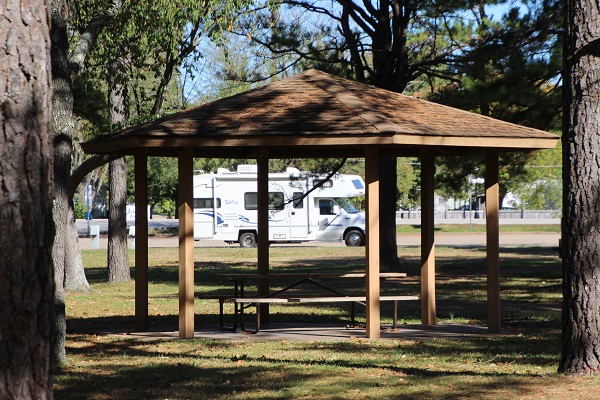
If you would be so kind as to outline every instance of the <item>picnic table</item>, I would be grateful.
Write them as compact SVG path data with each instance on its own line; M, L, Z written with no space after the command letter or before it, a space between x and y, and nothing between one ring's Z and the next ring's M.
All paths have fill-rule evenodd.
M239 322L241 331L249 333L258 333L260 329L260 304L305 303L326 303L349 302L351 306L351 325L355 326L355 304L365 304L366 296L349 295L340 291L339 279L346 279L351 278L358 279L367 277L365 273L321 272L285 272L281 273L260 274L254 273L229 273L215 274L215 276L229 280L234 284L233 296L217 296L220 303L220 318L221 328L236 331ZM259 296L247 297L245 291L247 281L255 281L259 279L280 280L292 280L292 283L265 296ZM380 301L394 301L393 329L397 328L398 301L418 300L417 296L396 295L392 296L387 295L378 297ZM331 294L327 295L301 294L291 294L290 290L304 284L314 285ZM254 304L256 308L256 323L254 331L246 329L244 322L244 309ZM234 303L233 326L225 326L223 303ZM406 277L406 273L397 272L379 274L380 280L395 280ZM336 288L327 285L322 281L334 279L336 283Z

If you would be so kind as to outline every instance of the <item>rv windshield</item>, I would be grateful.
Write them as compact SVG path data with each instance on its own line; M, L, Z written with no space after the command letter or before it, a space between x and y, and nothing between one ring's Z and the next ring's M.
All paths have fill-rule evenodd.
M344 209L347 213L352 214L360 212L358 211L350 200L346 198L336 198L334 199L338 204L338 205Z

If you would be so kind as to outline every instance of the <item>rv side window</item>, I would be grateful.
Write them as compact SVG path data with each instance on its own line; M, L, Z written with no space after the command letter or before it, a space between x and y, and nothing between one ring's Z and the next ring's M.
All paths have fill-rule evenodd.
M333 182L331 179L327 180L319 180L315 179L313 182L313 187L315 187L321 184L322 182L322 188L330 188L333 186Z
M354 185L356 189L364 189L364 186L360 179L355 179L351 181Z
M293 195L293 207L297 209L299 208L303 208L305 206L303 205L304 201L303 197L304 193L302 192L294 192Z
M269 209L272 210L282 210L285 208L284 199L284 193L282 192L269 192Z
M194 201L193 208L213 208L214 206L213 198L194 198ZM216 201L217 205L217 209L221 207L221 199L217 197Z
M269 192L269 210L283 210L285 205L284 204L284 192ZM244 195L245 210L257 210L257 192L246 192Z
M246 210L257 210L257 193L255 192L248 192L244 194L244 206Z
M335 215L334 208L335 204L333 200L319 200L319 203L320 215Z

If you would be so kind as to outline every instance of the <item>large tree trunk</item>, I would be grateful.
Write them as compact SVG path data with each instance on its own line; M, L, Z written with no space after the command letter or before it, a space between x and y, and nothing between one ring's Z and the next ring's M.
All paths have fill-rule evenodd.
M109 196L108 255L108 282L126 282L131 280L128 255L126 209L127 192L126 171L125 157L112 161L109 165ZM111 122L115 125L122 124L125 118L124 95L124 88L118 77L121 65L121 61L116 61L111 64L111 77L109 96L109 107Z
M598 114L598 100L600 92L600 17L596 2L580 0L567 0L564 75L563 175L564 185L564 203L562 233L563 242L563 304L562 355L559 367L560 372L576 375L596 373L600 371L600 160L600 118Z
M50 372L53 301L53 282L51 250L54 231L52 220L52 174L50 60L49 13L47 1L32 1L4 0L0 5L3 15L0 21L0 52L3 56L0 65L0 172L0 279L0 399L52 399L52 377Z

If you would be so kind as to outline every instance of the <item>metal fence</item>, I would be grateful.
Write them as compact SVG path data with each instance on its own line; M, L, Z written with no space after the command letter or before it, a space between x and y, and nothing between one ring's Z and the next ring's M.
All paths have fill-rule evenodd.
M499 210L499 219L559 219L562 215L562 211L558 210ZM434 218L437 219L463 220L478 219L485 219L485 210L483 209L478 211L473 210L471 211L452 211L434 212ZM396 216L396 220L421 220L421 211L397 211Z

